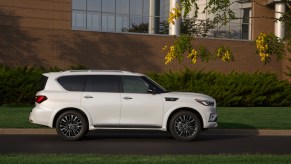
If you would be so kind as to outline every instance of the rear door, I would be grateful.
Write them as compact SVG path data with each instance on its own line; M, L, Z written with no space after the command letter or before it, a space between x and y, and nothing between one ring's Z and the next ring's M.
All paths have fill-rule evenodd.
M117 126L119 125L120 115L121 100L120 99L120 80L119 76L107 75L87 75L85 87L81 97L81 102L82 106L88 110L91 116L93 121L93 125L97 127Z

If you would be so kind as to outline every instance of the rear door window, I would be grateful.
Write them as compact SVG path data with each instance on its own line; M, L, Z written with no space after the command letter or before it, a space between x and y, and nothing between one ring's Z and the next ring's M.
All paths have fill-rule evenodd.
M63 88L69 91L83 91L84 87L84 84L86 76L79 75L75 75L73 76L63 76L57 79L57 80Z
M108 92L119 93L120 91L120 78L119 76L109 75L89 75L86 80L85 91L88 92Z

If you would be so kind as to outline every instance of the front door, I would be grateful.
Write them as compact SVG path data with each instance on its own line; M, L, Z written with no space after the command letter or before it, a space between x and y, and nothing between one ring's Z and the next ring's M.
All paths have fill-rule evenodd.
M121 127L138 128L160 128L162 124L163 106L163 100L160 94L155 94L149 93L150 86L141 77L133 76L126 76L122 77L122 81L123 93L121 93L121 112L120 125Z

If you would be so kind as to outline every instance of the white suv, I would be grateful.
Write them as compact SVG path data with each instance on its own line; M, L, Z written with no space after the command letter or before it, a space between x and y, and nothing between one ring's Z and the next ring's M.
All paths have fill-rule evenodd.
M55 72L47 73L43 74L43 83L41 89L36 95L34 108L30 114L29 120L34 123L56 128L57 133L62 137L68 140L80 140L89 130L102 129L121 129L156 130L169 131L174 138L184 141L189 141L195 139L202 129L213 128L217 126L216 100L206 95L195 93L168 92L154 81L142 74L134 73L123 71L98 71L89 70L87 71L77 71Z

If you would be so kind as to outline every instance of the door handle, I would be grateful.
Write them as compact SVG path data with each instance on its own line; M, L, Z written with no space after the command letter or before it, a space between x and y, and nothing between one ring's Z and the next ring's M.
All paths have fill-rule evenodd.
M127 100L132 99L134 98L128 97L123 97L123 99Z
M89 98L93 98L93 96L86 95L86 96L83 97L87 99Z

